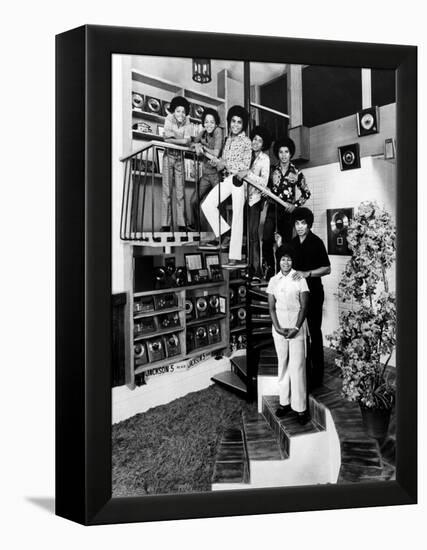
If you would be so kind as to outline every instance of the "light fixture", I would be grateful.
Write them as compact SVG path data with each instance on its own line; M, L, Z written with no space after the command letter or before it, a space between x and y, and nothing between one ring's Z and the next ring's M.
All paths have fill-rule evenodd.
M195 82L203 84L211 82L211 63L210 59L202 59L198 58L192 60L192 67L193 73L192 78Z

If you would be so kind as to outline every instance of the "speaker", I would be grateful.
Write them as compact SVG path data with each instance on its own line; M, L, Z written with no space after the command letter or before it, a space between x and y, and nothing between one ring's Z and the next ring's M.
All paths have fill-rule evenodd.
M184 308L185 306L186 321L190 321L195 319L195 309L193 301L189 298L187 298L186 300L185 298Z
M349 145L339 147L338 151L340 166L341 170L344 171L353 169L360 168L360 149L358 143L354 143Z

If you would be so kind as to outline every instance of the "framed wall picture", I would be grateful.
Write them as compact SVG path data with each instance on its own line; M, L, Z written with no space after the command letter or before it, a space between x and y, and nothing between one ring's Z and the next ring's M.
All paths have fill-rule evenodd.
M417 380L417 335L416 250L417 208L417 51L415 47L98 26L87 25L57 36L57 218L56 514L86 525L408 504L417 502ZM312 212L302 230L316 249L320 265L301 265L320 310L319 339L311 338L311 355L307 361L303 337L297 343L313 384L291 394L291 408L280 398L277 355L265 287L248 286L246 275L261 267L250 236L235 256L247 254L248 268L233 269L218 280L203 275L233 258L233 249L207 256L206 267L198 247L203 235L191 229L191 216L201 205L193 202L195 183L185 181L184 155L194 155L189 146L160 143L152 136L131 130L138 120L155 127L165 124L161 106L175 100L191 116L191 103L211 108L223 127L231 107L238 119L231 131L240 134L246 164L251 156L249 134L255 125L274 125L272 135L305 123L304 139L310 143L293 167L303 174L310 194L304 206ZM371 78L361 78L362 71L386 71L395 103L377 104L382 125L368 137L358 135L355 119L364 99L372 97ZM327 255L325 211L335 209L339 203L352 210L356 248L351 256ZM176 287L164 289L134 282L153 280L150 272L174 255ZM169 149L174 179L132 174L141 161L156 160L161 174L164 150ZM222 309L210 309L209 297L239 296L239 287L246 287L245 300L232 302ZM340 169L352 155L337 157L338 148L349 143L358 152L357 170ZM203 51L203 64L206 83L193 83L193 57ZM242 231L248 221L244 208L231 208L232 225ZM385 139L398 140L396 163L384 157ZM360 342L385 352L360 358ZM216 219L208 213L207 239L216 237ZM144 98L144 111L132 109L132 92ZM380 430L369 418L382 412L386 419ZM276 97L288 99L275 109L265 108ZM265 104L253 102L253 86L257 86ZM381 387L373 385L379 372L388 378ZM373 384L362 384L356 375L362 371ZM340 228L345 217L336 215L335 228ZM170 404L180 397L180 412ZM364 330L355 337L348 330Z
M347 240L347 234L348 228L353 218L353 208L342 208L340 209L327 209L327 225L328 247L328 254L333 255L351 255Z

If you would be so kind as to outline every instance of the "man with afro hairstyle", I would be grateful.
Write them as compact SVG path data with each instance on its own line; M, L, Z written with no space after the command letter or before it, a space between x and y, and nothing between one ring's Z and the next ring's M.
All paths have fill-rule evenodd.
M166 148L163 156L162 203L162 231L170 231L172 205L171 204L171 192L175 187L176 199L176 206L178 231L186 231L185 213L185 176L184 165L181 151ZM191 144L191 136L192 132L189 117L189 112L190 106L186 98L177 96L172 99L169 109L170 113L166 116L164 128L164 141L171 144L185 146Z
M270 190L279 198L286 203L286 207L279 205L271 200L268 206L264 227L263 240L263 260L267 270L267 280L275 271L275 265L273 247L277 239L279 246L283 243L288 243L292 240L293 230L292 213L295 208L304 204L311 195L303 174L291 163L291 159L295 153L295 144L290 138L286 137L275 142L273 151L279 161L272 171L270 182ZM297 188L300 195L297 200L296 193Z
M211 161L218 171L224 170L225 179L215 188L210 191L202 205L202 210L216 237L228 232L231 228L220 214L218 206L231 195L232 199L232 220L229 253L229 262L223 267L238 268L246 266L242 261L243 220L244 214L245 190L243 185L236 186L232 178L242 171L249 169L251 162L251 141L246 135L245 131L248 125L249 114L243 107L236 105L230 108L227 115L229 134L225 142L221 158L213 158ZM211 245L216 248L219 242L215 240Z

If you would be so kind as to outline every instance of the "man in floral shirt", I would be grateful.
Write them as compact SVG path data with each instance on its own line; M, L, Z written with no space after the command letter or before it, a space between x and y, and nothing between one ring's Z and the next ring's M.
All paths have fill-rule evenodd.
M283 206L279 205L270 199L265 220L263 236L263 262L267 271L266 278L269 279L275 272L274 252L273 248L276 241L278 245L288 243L292 240L293 228L292 213L296 207L303 206L311 194L303 175L290 161L295 152L295 143L289 138L284 138L275 143L273 149L275 156L279 159L279 163L274 167L269 184L270 190L287 205ZM295 197L299 190L299 198Z

